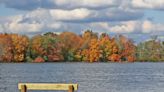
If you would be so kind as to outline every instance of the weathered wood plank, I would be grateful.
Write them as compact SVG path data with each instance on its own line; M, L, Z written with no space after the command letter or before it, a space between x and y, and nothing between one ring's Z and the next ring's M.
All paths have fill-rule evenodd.
M70 85L69 88L68 92L74 92L74 89L72 85Z
M21 92L27 92L26 87L25 85L21 85Z
M19 83L18 85L18 89L21 90L21 86L24 85L25 85L27 90L69 90L69 86L70 86L73 85L72 86L75 91L78 90L78 84L60 84L48 83Z

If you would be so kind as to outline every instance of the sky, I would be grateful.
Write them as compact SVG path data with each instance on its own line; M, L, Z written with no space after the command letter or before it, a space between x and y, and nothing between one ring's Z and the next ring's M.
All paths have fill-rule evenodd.
M48 32L55 32L59 33L65 31L69 31L74 32L78 34L82 34L85 30L90 29L100 34L105 32L111 35L121 34L125 35L137 42L139 42L150 39L150 37L154 35L158 35L158 40L164 40L164 0L0 0L0 33L12 33L25 34L31 36L38 34L42 34Z

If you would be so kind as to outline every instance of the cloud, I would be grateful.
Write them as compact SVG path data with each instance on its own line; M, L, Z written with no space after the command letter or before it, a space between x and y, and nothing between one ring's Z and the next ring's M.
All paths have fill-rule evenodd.
M139 23L135 21L127 21L129 22L124 22L119 25L116 25L110 28L110 32L119 33L129 33L136 32L136 29L139 27L137 27Z
M92 12L89 11L85 9L79 9L73 10L70 12L69 12L65 10L50 10L41 9L28 13L24 15L20 15L3 18L5 21L6 22L2 22L0 25L1 32L18 33L22 34L33 35L43 33L50 31L53 32L72 31L76 33L82 33L80 32L86 29L91 29L96 32L100 33L105 32L111 34L111 33L118 34L116 33L131 34L145 34L164 33L164 24L158 23L153 23L152 21L148 20L139 20L119 21L111 22L105 21L87 22L79 23L73 22L73 20L80 21L85 19L86 18L90 18L90 13L92 16ZM81 15L75 14L74 16L70 15L73 14L75 12L83 12L82 14L87 11L88 13ZM62 15L64 16L60 16L58 15L58 11L64 14ZM65 22L62 20L69 20L70 18L72 22ZM113 15L112 15L113 17L115 16Z
M74 20L81 20L86 18L90 16L91 13L92 12L87 9L81 8L80 9L76 9L68 11L69 10L60 10L58 9L50 10L50 13L53 18L53 19L58 20L71 20L69 21Z
M151 9L155 9L164 10L164 0L132 0L132 2L131 3L133 7L137 8L141 8L144 9L142 8Z
M103 32L106 32L110 34L111 33L117 33L115 34L120 33L136 33L136 31L139 32L136 30L140 30L138 29L142 27L138 25L140 25L140 22L136 21L128 21L126 22L120 22L115 24L107 23L108 22L100 23L102 22L94 23L90 23L89 26L93 29L99 31L99 32L103 30Z
M70 22L73 21L71 22L76 21L80 21L90 17L92 13L93 12L87 9L82 8L71 10L54 9L43 9L39 8L41 9L37 9L33 11L26 13L28 14L21 15L21 17L19 19L19 23L31 23L35 22L40 23L50 23L55 22L70 21ZM16 21L17 20L12 17L11 20L15 19L14 20ZM21 18L22 17L24 18Z
M54 17L55 20L59 20L65 22L80 23L97 22L104 22L121 21L134 20L142 18L144 14L142 14L144 13L136 10L127 10L112 8L114 9L109 9L97 10L99 11L95 10L91 10L84 8L78 8L80 9L68 10L61 10L57 9L59 10L54 9L50 10L51 16Z
M115 34L120 33L135 34L145 34L145 33L149 34L160 33L164 33L164 24L156 23L151 22L153 21L146 20L140 21L142 20L137 20L135 21L129 21L123 22L119 22L115 24L113 24L105 22L101 23L102 22L94 23L90 23L89 26L91 29L95 29L97 32L101 32L103 30L104 32L113 33L117 33Z
M32 12L24 15L15 15L17 16L4 17L2 20L1 18L2 22L1 21L0 26L1 32L6 33L16 33L23 34L32 35L39 34L46 32L57 30L58 30L63 27L60 26L62 26L60 22L53 22L49 21L50 20L52 19L51 18L46 14L50 15L47 13L48 12L43 10L39 12L38 11L34 11L37 13ZM48 19L49 17L50 19L49 20ZM44 19L45 17L45 21ZM41 16L38 16L39 15Z
M85 29L92 29L96 31L97 32L120 33L127 33L131 34L140 33L153 33L157 32L159 33L163 32L164 28L164 24L158 23L154 23L151 21L142 19L144 16L144 10L141 9L163 9L164 3L162 0L155 0L157 1L149 0L79 0L25 0L13 0L11 3L11 0L1 0L0 3L8 7L16 9L28 10L26 14L22 14L13 16L5 17L1 17L0 22L0 27L1 31L8 32L26 34L36 34L44 32L53 31L73 31L77 33Z
M10 23L7 23L3 25L1 23L0 27L2 31L3 29L3 32L8 33L17 33L21 34L34 35L43 33L56 30L60 28L61 27L60 23L53 23L48 25L46 24L32 23L33 24L25 23L21 23L14 22Z
M25 10L30 10L38 8L40 6L39 3L40 5L39 1L40 0L11 0L13 1L9 0L1 0L0 3L6 6L6 7L18 9Z
M107 8L109 7L118 6L119 0L107 0L109 1L105 0L12 0L12 3L11 0L1 0L0 3L4 4L6 7L18 9L25 10L33 10L39 8L54 9L67 9L65 10L69 9L82 8L97 9Z
M136 10L128 9L124 9L115 8L111 9L103 10L101 11L103 12L97 13L97 17L98 16L104 17L104 20L113 21L122 21L135 20L143 17L144 16L143 12ZM101 17L100 19L102 19Z
M142 12L135 10L127 10L112 8L114 9L105 9L97 11L95 10L91 10L84 8L80 8L71 10L53 9L44 9L40 8L38 9L37 9L27 13L20 16L21 15L12 16L9 21L12 20L17 21L21 19L22 20L18 22L26 22L30 23L37 22L42 22L46 23L55 21L75 23L81 23L98 22L104 22L121 21L126 21L139 19L143 17L144 16L143 12ZM13 18L15 17L19 18L17 19Z
M146 20L142 20L144 21L131 21L123 22L119 27L118 25L118 30L119 28L121 33L121 30L128 33L133 33L135 34L140 33L144 33L142 34L146 33L151 34L162 32L164 33L164 26L163 28L164 24L158 23L153 23L152 21ZM115 30L117 30L116 28Z
M89 23L88 26L89 29L94 29L92 30L100 34L104 32L109 34L113 36L117 34L121 34L128 37L129 38L134 40L136 44L146 40L150 39L151 36L156 35L160 38L157 39L164 41L163 37L164 31L164 24L158 23L153 23L152 21L148 20L133 20L135 21L130 21L114 23L101 22L93 23Z
M156 24L151 22L152 21L144 21L142 25L143 33L158 33L163 32L164 34L164 24L159 24L161 23Z
M40 31L43 27L43 25L42 24L32 23L34 24L22 23L23 24L14 22L13 23L7 24L4 25L9 28L7 29L11 31L14 30L13 32L16 33L21 33L26 31L26 29L29 33L33 32L37 32Z
M108 8L106 7L117 6L118 4L118 0L107 0L109 1L103 0L54 0L54 4L58 5L56 6L62 6L60 7L64 6L66 8L80 8L81 7L82 8L83 7L91 9ZM68 6L70 7L67 7Z
M38 8L53 9L59 9L70 10L80 8L84 8L96 10L102 9L113 8L123 7L125 10L125 6L127 8L132 8L149 9L153 9L164 10L164 1L162 0L11 0L1 0L0 3L6 6L6 7L13 8L21 10L34 10Z
M152 30L154 26L150 21L144 21L142 25L142 28L144 33L148 33L152 31L154 30Z
M11 0L0 0L0 5L9 9L11 8L14 11L22 10L24 12L23 14L15 15L0 17L0 33L5 32L12 33L16 33L30 35L42 34L46 32L56 32L71 31L79 34L83 31L87 29L91 29L95 32L101 33L104 32L111 34L124 34L131 38L143 40L155 34L155 35L159 35L164 34L164 24L155 22L154 21L147 18L146 19L145 10L149 13L149 10L157 11L160 10L164 10L164 0ZM151 17L155 19L156 17L150 15L150 19Z
M149 33L154 32L154 30L161 32L164 28L163 29L163 24L155 24L148 20L144 21L138 20L138 19L142 18L143 14L144 13L136 10L128 9L122 10L124 9L118 9L114 8L109 10L110 9L105 9L97 11L95 10L91 10L84 8L80 8L71 10L53 9L44 9L40 8L35 10L34 10L25 14L16 15L14 16L4 17L0 19L0 29L4 31L5 32L17 33L24 34L36 34L44 32L53 31L73 31L77 33L85 29L92 29L96 31L97 32L104 31L102 32L121 33Z

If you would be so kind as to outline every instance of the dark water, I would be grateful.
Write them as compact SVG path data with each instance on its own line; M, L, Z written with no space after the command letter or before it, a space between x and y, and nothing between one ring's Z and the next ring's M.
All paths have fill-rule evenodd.
M45 82L66 83L77 83L79 84L79 88L78 92L164 92L164 63L91 63L93 64L87 63L42 63L34 64L30 63L22 64L8 64L0 63L0 92L19 92L17 88L17 83L22 82ZM27 91L30 92L44 92L42 91ZM46 92L51 92L49 91L43 91ZM52 91L55 92L57 91Z

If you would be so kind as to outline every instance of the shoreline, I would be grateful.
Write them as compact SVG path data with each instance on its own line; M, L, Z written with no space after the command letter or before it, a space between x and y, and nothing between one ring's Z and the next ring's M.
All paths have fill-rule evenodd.
M164 61L154 61L156 62L152 61L148 61L144 62L146 61L142 62L144 61L140 62L142 61L130 62L124 62L126 61L122 62L76 62L78 61L72 62L70 62L66 61L68 62L62 61L64 62L0 62L0 64L4 64L2 63L7 64L24 64L22 63L31 64L42 64L46 63L44 64L49 63L86 63L90 64L99 63L110 63L108 64L113 63L114 63L118 64L116 63L120 64L133 63L164 63Z

